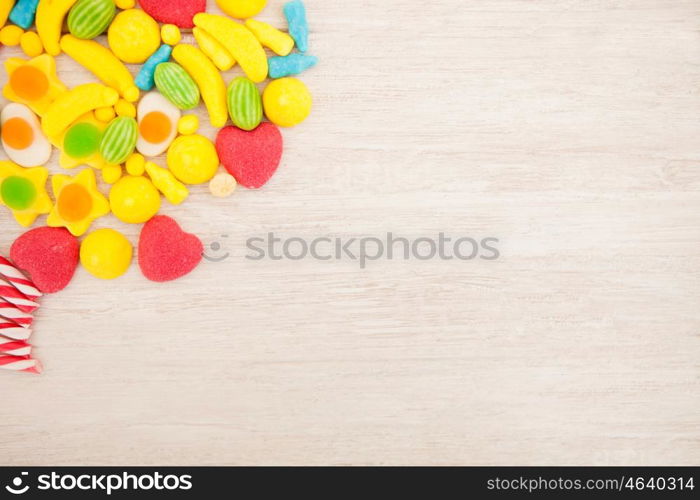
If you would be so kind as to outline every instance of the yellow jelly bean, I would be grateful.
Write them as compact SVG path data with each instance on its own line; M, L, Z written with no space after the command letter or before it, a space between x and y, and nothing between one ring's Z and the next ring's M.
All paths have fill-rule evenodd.
M113 184L117 182L121 178L123 174L122 167L119 165L108 165L103 168L101 172L103 181L108 184Z
M199 118L195 115L186 115L181 117L177 124L178 132L182 135L190 135L194 134L198 131L199 127Z
M118 117L119 116L124 116L132 118L136 118L136 108L133 103L127 101L123 99L119 99L119 100L115 106L114 109Z
M123 62L133 64L142 64L159 48L161 41L160 29L157 22L145 12L139 9L128 9L117 14L108 30L108 44L115 55Z
M181 41L182 37L180 30L176 25L170 24L164 24L161 28L161 38L163 42L168 45L176 45Z
M215 175L219 165L216 149L210 140L200 135L195 134L178 137L169 147L167 155L167 164L170 170L177 179L186 184L199 184L207 182Z
M119 96L115 90L98 83L88 83L76 87L58 96L48 108L42 119L42 128L46 136L53 136L59 134L80 117L89 111L102 107L113 106L117 103Z
M144 174L146 161L144 156L139 153L134 153L126 160L126 169L129 175L136 176L140 176Z
M116 114L114 108L110 106L106 107L100 107L95 110L95 116L97 120L104 123L108 123L116 117Z
M177 180L173 174L168 170L160 167L151 161L145 163L145 168L153 183L156 187L165 197L168 201L174 205L180 205L189 195L189 191L185 185Z
M25 32L19 26L13 25L9 25L4 27L0 30L0 43L5 46L15 46L19 45L21 36Z
M195 25L205 30L230 52L246 74L253 82L259 83L265 80L268 74L268 65L266 53L259 41L245 26L226 17L207 13L199 13L194 16Z
M89 70L105 84L117 90L124 99L130 102L136 102L139 97L139 90L135 85L133 77L126 67L110 50L93 40L82 40L72 35L68 34L62 37L60 43L62 50L77 62Z
M4 26L13 7L15 3L15 0L0 0L0 28Z
M243 19L251 17L256 15L263 10L268 0L217 0L216 3L223 11L232 17Z
M207 32L201 28L194 27L192 32L201 50L212 60L219 70L223 71L227 71L233 67L236 63L236 62L232 55L214 38Z
M108 280L117 278L125 273L129 269L133 254L133 247L124 235L112 229L99 229L89 234L82 242L80 248L80 262L89 273L98 278Z
M270 121L279 126L286 127L292 127L304 121L310 113L312 105L312 98L305 84L298 79L289 77L275 80L268 85L263 94L263 103L266 116Z
M248 19L245 23L246 27L253 33L263 46L267 47L280 56L286 56L291 53L295 43L293 38L288 34L281 31L266 23L258 21L254 19Z
M209 182L209 189L212 195L216 197L223 198L227 197L233 194L237 186L237 182L235 178L227 172L220 172Z
M128 9L132 9L136 6L136 1L134 0L115 0L115 3L118 8L124 10Z
M43 46L40 38L37 33L33 32L26 32L21 35L20 40L20 45L22 49L27 56L31 58L36 57L43 53Z
M197 84L208 111L212 126L219 128L224 126L228 119L228 113L225 83L220 73L208 57L199 49L191 45L178 44L172 51L172 56L189 74Z

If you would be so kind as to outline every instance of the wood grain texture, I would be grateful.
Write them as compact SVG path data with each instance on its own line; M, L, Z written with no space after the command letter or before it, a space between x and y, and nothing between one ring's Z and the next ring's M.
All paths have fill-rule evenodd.
M162 286L144 281L136 266L116 282L98 282L81 269L67 291L45 298L36 322L37 354L48 368L42 377L0 373L3 464L427 464L676 465L700 463L700 83L700 4L695 0L444 0L429 4L394 0L349 2L308 0L312 50L322 63L303 76L315 98L315 112L304 125L284 132L286 152L279 172L263 191L240 191L228 200L215 200L199 187L183 206L162 208L208 244L218 241L231 257L221 264L205 263L183 280ZM496 262L377 261L360 271L354 262L246 261L245 239L272 231L287 236L438 235L498 236L502 258ZM3 214L0 250L4 254L21 230ZM72 85L88 78L62 56L59 75ZM284 27L280 1L272 0L262 19ZM126 227L108 216L96 226L120 228L136 244L138 227ZM2 47L3 58L18 51Z

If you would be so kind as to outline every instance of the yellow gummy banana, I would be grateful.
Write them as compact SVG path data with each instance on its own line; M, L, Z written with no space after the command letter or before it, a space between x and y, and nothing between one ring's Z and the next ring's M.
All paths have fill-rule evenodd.
M145 169L154 185L166 198L172 205L180 205L189 195L189 190L184 184L177 180L173 174L167 169L159 167L154 163L149 161L145 163Z
M45 51L52 56L56 56L60 54L61 50L59 42L65 16L77 0L41 0L38 5L35 19L37 32L43 44Z
M104 83L118 91L127 102L136 102L139 97L139 91L130 72L122 62L108 49L99 43L92 40L83 40L69 34L61 37L60 47L68 55L90 71Z
M200 48L214 63L220 71L226 71L232 68L236 63L236 62L232 55L214 38L207 32L201 28L194 27L192 32Z
M289 35L281 31L266 23L252 19L245 20L245 26L254 34L261 44L269 48L279 56L286 56L290 54L295 44L294 39Z
M42 129L46 136L50 137L59 134L85 113L101 107L114 106L119 98L118 91L98 83L88 83L76 87L60 95L48 108L42 119Z
M222 16L204 13L200 13L194 16L194 22L196 26L202 28L210 34L230 52L246 74L253 82L260 83L266 79L268 72L268 66L266 54L261 44L251 31L241 24Z
M15 4L15 0L0 0L0 28L4 27L10 12Z
M178 44L172 51L172 58L179 63L196 82L208 111L212 126L219 128L225 125L228 118L228 113L225 84L220 73L209 58L199 49L191 45Z

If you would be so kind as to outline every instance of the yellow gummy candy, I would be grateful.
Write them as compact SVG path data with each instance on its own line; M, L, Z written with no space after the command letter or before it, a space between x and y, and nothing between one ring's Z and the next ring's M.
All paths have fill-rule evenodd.
M286 56L291 53L295 43L292 37L288 34L281 31L266 23L258 21L254 19L248 19L245 23L246 27L253 33L263 46L267 47L280 56Z
M101 170L102 176L103 181L108 184L113 184L117 182L123 175L122 168L120 165L110 165L105 167Z
M182 135L190 135L194 134L198 131L199 127L199 118L195 115L185 115L180 118L177 125L178 132Z
M61 50L59 42L64 19L71 8L78 0L41 0L38 5L35 19L37 31L40 38L47 53L53 56L60 54Z
M95 110L95 116L97 120L104 123L108 123L116 117L116 113L113 107L110 106L106 107L100 107Z
M136 108L133 103L127 101L123 99L119 99L119 100L115 106L114 109L117 116L124 116L132 118L136 118Z
M144 174L146 161L144 156L138 153L134 153L126 160L126 169L129 175L134 176L140 176Z
M3 27L0 31L0 43L5 46L14 46L19 45L21 37L24 32L19 26L11 25Z
M195 27L192 32L201 50L212 60L219 70L223 71L227 71L233 67L236 63L236 62L232 55L213 37L207 32L201 28Z
M27 56L32 58L41 55L43 52L43 46L38 34L34 32L26 32L21 35L20 40L20 45L22 49Z
M227 14L236 18L243 19L251 17L256 15L263 10L268 0L216 0L217 5Z
M48 108L42 119L42 129L47 136L52 136L60 133L81 116L90 111L101 107L114 106L120 97L115 90L98 83L88 83L76 87L58 96Z
M0 27L4 26L6 22L10 12L15 4L15 0L0 0Z
M158 23L144 11L139 9L128 9L119 13L112 22L108 30L108 44L113 53L122 61L129 64L142 64L159 48L161 41L161 35Z
M199 13L194 16L195 25L204 29L228 50L238 63L249 78L255 83L259 83L265 80L268 74L268 66L266 54L258 39L243 25L225 17L213 14Z
M208 111L212 126L219 128L224 126L228 119L228 113L225 84L220 73L208 57L202 51L191 45L180 44L173 49L172 56L189 74L197 84Z
M161 38L163 42L168 45L174 45L178 44L181 40L182 36L180 30L176 25L170 24L164 24L161 28Z
M123 10L135 8L136 1L134 0L115 0L115 3L118 8Z
M180 205L189 195L189 191L186 186L176 179L172 173L168 170L160 167L152 162L146 162L145 168L153 183L156 187L165 197L168 201L174 205Z
M90 71L103 82L116 90L129 102L136 102L139 97L139 91L135 84L132 76L124 64L108 49L97 42L90 40L82 40L68 33L61 38L60 46L68 55Z

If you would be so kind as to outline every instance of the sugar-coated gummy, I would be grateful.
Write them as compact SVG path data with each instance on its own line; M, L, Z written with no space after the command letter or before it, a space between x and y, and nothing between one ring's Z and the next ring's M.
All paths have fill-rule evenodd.
M109 164L120 164L127 160L134 151L136 144L138 132L138 127L136 122L133 118L127 117L116 117L108 126L105 130L100 146L100 153Z
M193 18L195 14L206 11L206 0L139 0L140 7L155 19L160 22L166 24L173 24L182 28L190 28L194 27Z
M316 65L318 61L318 57L307 55L294 53L284 57L271 57L268 61L270 78L274 79L297 75L310 68Z
M204 249L200 239L194 235L183 231L174 219L163 215L157 215L145 224L140 233L138 245L138 260L139 266L144 276L151 281L162 282L175 280L191 272L201 262Z
M245 23L246 27L253 33L263 46L267 47L280 56L286 56L291 52L295 44L294 39L289 35L281 31L266 23L253 19L248 19Z
M164 96L180 109L185 110L196 108L200 100L200 92L198 86L189 74L177 63L166 62L159 64L156 68L154 77L157 88Z
M298 50L303 53L308 50L308 37L309 29L306 17L306 10L302 0L293 0L285 4L283 10L288 23L289 33L295 41Z
M144 91L151 91L155 84L154 77L156 68L159 64L167 62L170 58L172 52L172 48L170 45L164 44L152 55L148 59L139 72L135 80L135 83L138 88Z
M40 0L18 0L11 12L9 16L10 21L26 30L31 27L34 22L36 11Z
M92 39L103 33L109 26L116 14L116 7L113 0L78 0L69 12L67 22L70 33L81 39Z

